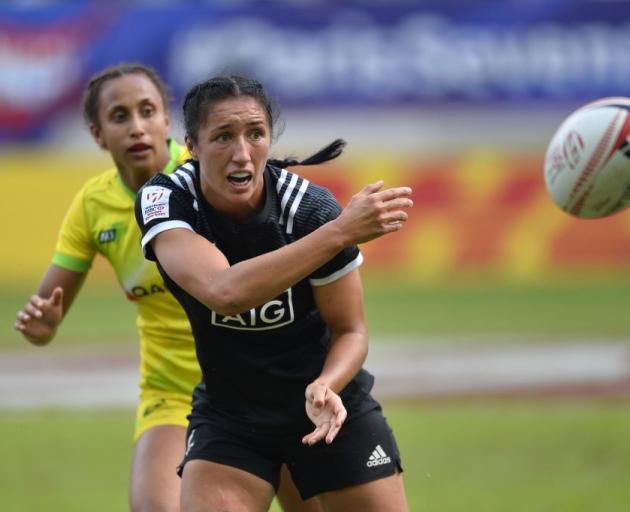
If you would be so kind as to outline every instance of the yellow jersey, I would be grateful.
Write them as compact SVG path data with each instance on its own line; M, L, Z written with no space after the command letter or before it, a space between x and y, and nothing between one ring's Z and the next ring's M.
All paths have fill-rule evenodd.
M73 199L61 226L52 263L57 266L73 271L82 272L88 271L96 254L100 253L110 262L126 295L137 307L137 324L140 340L140 385L143 390L160 390L191 395L193 388L201 381L201 373L196 357L193 338L188 320L180 305L167 289L155 263L146 260L142 253L140 231L134 216L135 193L125 185L116 169L112 168L88 180ZM168 140L170 159L163 172L167 175L190 157L186 149L173 140Z

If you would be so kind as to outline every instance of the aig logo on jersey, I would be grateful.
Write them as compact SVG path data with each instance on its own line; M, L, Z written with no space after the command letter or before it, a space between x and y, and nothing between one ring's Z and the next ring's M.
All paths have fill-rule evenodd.
M141 206L144 224L146 224L157 218L169 218L169 198L172 190L159 186L148 186L142 190Z
M240 330L255 331L266 330L278 328L293 322L294 320L294 313L292 301L292 291L289 289L275 299L241 314L229 316L223 316L212 311L211 320L212 325L227 328Z

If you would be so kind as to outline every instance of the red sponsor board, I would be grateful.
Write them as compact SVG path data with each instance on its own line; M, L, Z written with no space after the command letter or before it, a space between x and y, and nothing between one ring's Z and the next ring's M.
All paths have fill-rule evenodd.
M387 186L408 185L413 187L414 206L407 225L402 231L367 244L362 249L367 258L363 268L372 273L390 276L403 274L410 280L437 280L478 275L520 280L545 278L554 275L592 271L625 272L630 270L630 211L602 219L588 220L578 219L560 211L549 199L543 181L542 158L518 153L505 154L495 152L472 154L460 159L440 158L429 161L412 158L407 162L382 171ZM359 167L298 171L334 191L342 204L348 203L351 193L359 190L367 181Z
M489 150L464 152L457 158L377 153L356 159L344 156L334 163L313 167L298 167L293 170L314 182L329 187L343 205L366 184L383 177L387 186L412 185L414 205L404 230L361 246L366 259L362 269L364 276L400 281L411 284L488 277L517 282L546 281L568 275L576 279L589 278L602 273L630 276L630 210L603 219L587 220L574 218L558 209L548 197L543 180L543 149L535 154ZM52 154L3 155L0 162L6 189L25 192L7 195L1 206L6 218L21 219L5 226L4 251L0 251L0 285L37 282L50 261L60 222L72 197L88 177L86 169L103 169L108 163L105 156L92 162L56 152ZM92 280L103 283L115 281L100 259L95 265ZM47 215L33 215L32 204L41 204Z

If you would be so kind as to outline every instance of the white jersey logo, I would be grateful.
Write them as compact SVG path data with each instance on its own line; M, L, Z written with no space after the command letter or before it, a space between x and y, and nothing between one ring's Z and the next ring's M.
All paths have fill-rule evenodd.
M212 311L211 322L214 326L240 330L256 331L274 329L288 324L294 321L294 313L292 301L292 290L289 289L275 299L241 314L225 316Z
M144 224L148 224L151 220L159 218L169 218L169 198L172 190L159 186L148 186L142 190L141 206Z

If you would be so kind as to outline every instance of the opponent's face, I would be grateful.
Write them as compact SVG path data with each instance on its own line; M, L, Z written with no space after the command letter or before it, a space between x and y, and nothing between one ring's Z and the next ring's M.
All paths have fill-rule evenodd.
M100 91L98 109L98 125L94 124L89 127L98 145L109 151L118 169L123 172L151 175L162 170L169 160L168 148L165 142L168 136L169 120L160 92L152 81L145 75L138 73L112 79L104 83Z
M197 159L200 165L202 190L207 200L219 211L237 220L246 220L256 214L263 205L263 196L264 186L263 171L269 155L271 141L269 123L264 109L256 99L249 96L242 96L219 101L210 107L205 121L197 133L196 145L187 137L186 142L193 158Z

